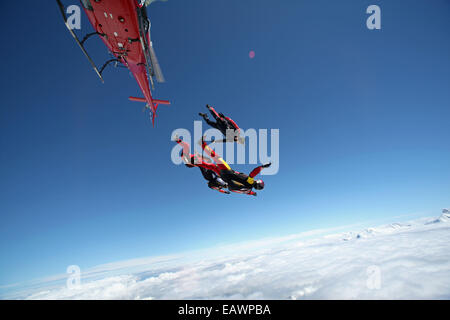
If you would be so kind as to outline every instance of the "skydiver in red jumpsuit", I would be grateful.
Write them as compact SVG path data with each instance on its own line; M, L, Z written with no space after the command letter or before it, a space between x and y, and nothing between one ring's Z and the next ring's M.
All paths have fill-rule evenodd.
M256 196L258 194L251 189L261 190L264 189L264 183L262 179L255 180L254 178L260 173L262 169L270 167L271 163L266 164L259 166L252 170L249 175L235 171L220 157L207 145L203 138L202 139L201 144L204 151L216 162L220 177L228 184L228 189L232 192L239 193Z
M190 168L198 166L203 176L208 182L208 187L214 190L218 191L222 193L230 194L230 192L226 190L227 184L220 178L218 173L214 169L216 168L210 159L197 154L194 155L189 153L190 148L188 144L177 137L176 142L181 145L183 149L181 153L181 156L186 166Z
M251 189L261 190L264 188L264 184L263 180L255 180L254 177L260 173L263 168L267 168L272 164L270 163L256 167L249 175L235 171L220 157L209 147L203 139L201 140L202 149L217 163L209 163L201 156L189 154L189 145L181 140L177 138L176 142L181 145L183 148L182 156L187 166L191 167L195 166L209 170L213 172L224 181L231 192L239 193L256 196L257 194ZM223 190L219 192L225 192Z
M210 112L216 121L215 123L209 119L207 114L203 113L199 113L200 116L202 116L206 123L212 127L218 129L226 138L222 140L218 140L214 141L215 143L226 142L237 142L241 144L245 144L245 139L239 136L240 132L239 126L230 118L226 116L221 113L217 113L217 112L212 106L206 105L207 108Z

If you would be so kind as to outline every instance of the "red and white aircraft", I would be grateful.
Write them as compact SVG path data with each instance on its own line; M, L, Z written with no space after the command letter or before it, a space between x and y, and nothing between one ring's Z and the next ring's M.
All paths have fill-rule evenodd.
M88 34L80 41L68 23L64 7L60 0L56 0L59 6L67 28L91 64L94 70L103 83L102 73L107 65L114 62L121 63L130 70L137 82L144 96L143 98L135 97L129 97L129 100L146 103L146 107L150 109L153 127L157 108L159 104L169 105L170 101L155 99L151 95L150 82L153 90L154 82L153 77L159 82L164 82L164 78L161 71L150 37L150 21L147 16L146 6L153 1L147 0L80 0L82 6L95 31ZM107 61L99 70L88 54L84 47L85 40L94 35L99 35L102 40L114 57L114 58Z

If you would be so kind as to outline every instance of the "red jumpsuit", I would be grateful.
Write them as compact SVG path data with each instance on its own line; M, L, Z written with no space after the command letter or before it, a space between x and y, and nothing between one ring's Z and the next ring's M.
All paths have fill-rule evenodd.
M251 195L256 195L256 192L252 191L255 182L254 177L260 173L263 167L262 165L256 168L248 175L232 170L230 166L220 157L203 141L202 144L202 148L215 162L215 164L206 162L203 158L189 153L189 144L179 139L180 140L175 141L183 147L182 156L186 163L188 157L191 166L197 166L214 172L228 184L228 189L233 192Z

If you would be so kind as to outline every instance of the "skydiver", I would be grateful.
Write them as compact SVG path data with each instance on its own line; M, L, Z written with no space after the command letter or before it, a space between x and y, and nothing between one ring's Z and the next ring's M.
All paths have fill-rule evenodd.
M212 127L219 130L226 138L222 140L217 140L213 142L215 143L237 142L241 144L245 144L245 139L239 136L240 132L240 129L236 123L230 118L226 116L222 113L218 113L212 106L206 105L206 107L210 112L216 121L215 123L209 119L207 114L203 113L199 113L200 116L202 116L206 123Z
M216 167L211 160L207 158L197 154L193 155L189 153L189 144L176 137L176 142L181 145L183 149L181 153L181 156L186 166L190 168L198 166L203 176L208 182L208 187L214 190L218 191L222 193L230 194L230 192L225 189L229 186L221 179L216 171L211 169Z
M271 163L264 164L253 169L249 175L235 171L220 157L207 145L203 137L199 143L201 144L202 148L216 163L216 167L214 171L219 173L220 178L225 182L226 182L230 191L233 192L256 196L258 194L251 189L261 190L264 189L264 183L262 179L255 180L254 178L260 173L262 169L270 167Z
M222 190L227 188L228 186L226 182L225 182L219 177L217 175L214 171L200 167L199 168L203 176L208 182L208 187L214 190L216 190L222 193L230 194L230 192L226 190Z

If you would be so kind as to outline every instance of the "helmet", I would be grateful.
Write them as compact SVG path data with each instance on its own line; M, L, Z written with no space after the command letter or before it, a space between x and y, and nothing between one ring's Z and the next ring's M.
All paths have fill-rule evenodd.
M260 190L264 189L264 184L263 180L256 180L254 184L254 188L257 190Z

